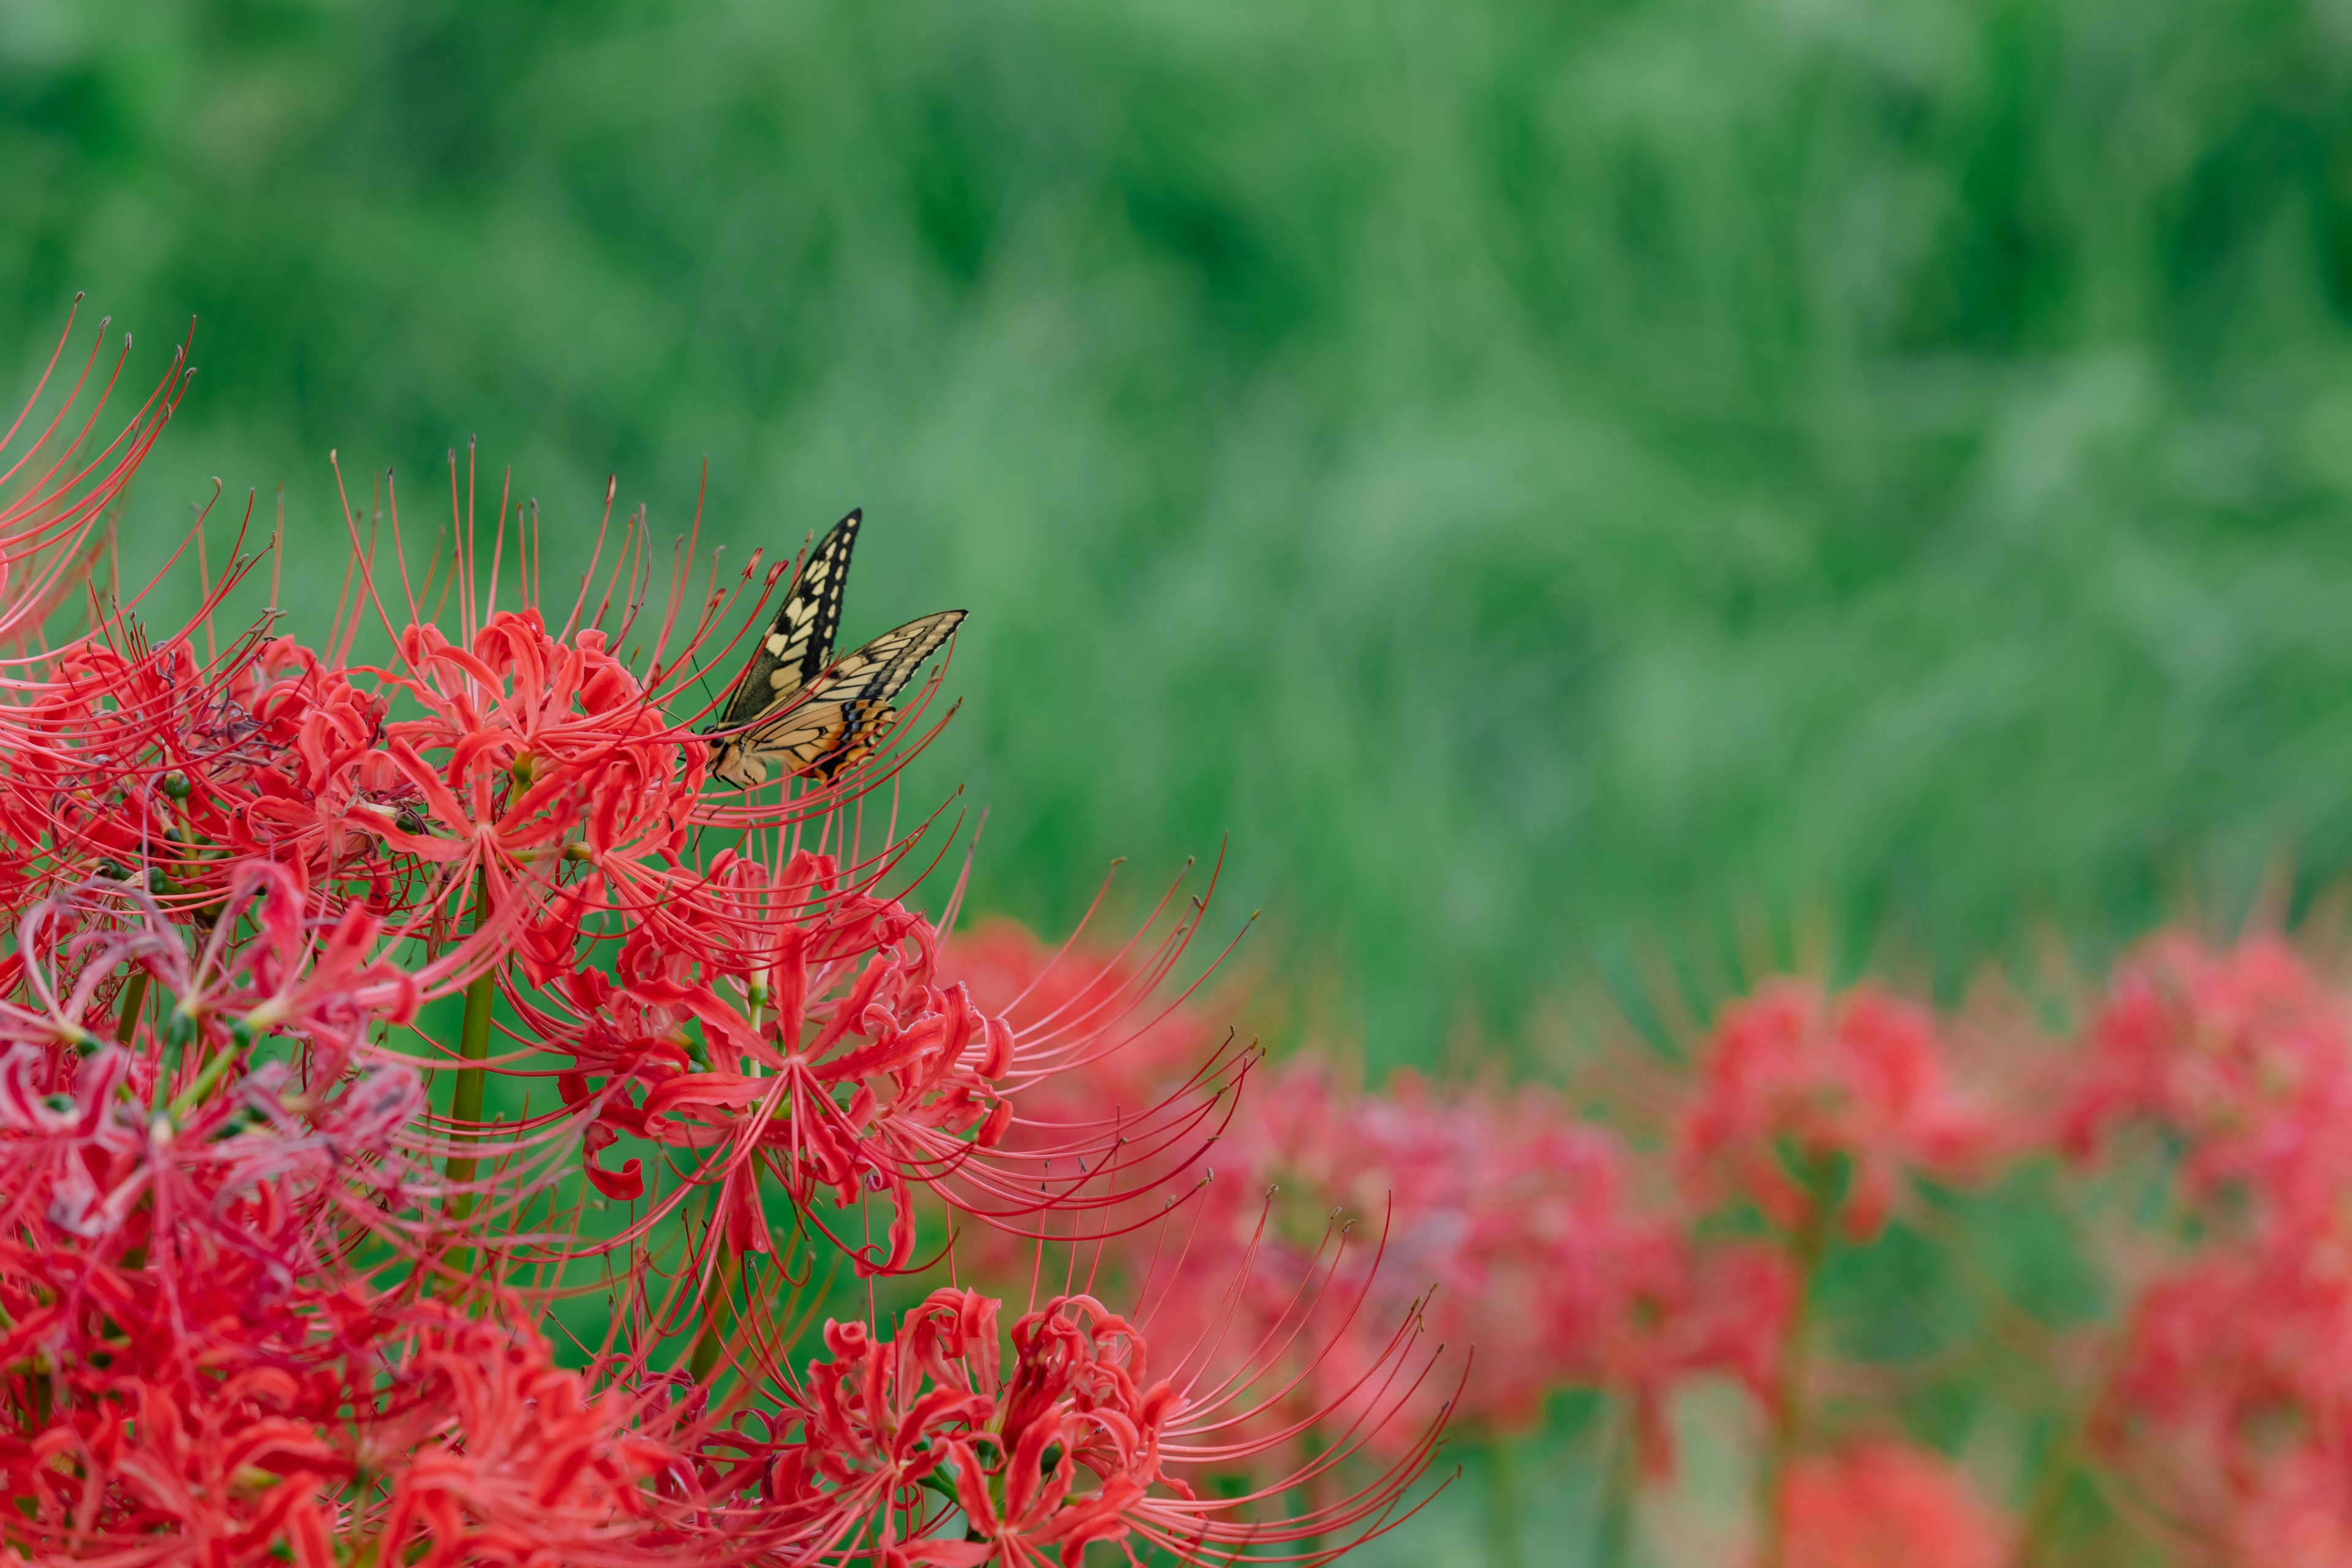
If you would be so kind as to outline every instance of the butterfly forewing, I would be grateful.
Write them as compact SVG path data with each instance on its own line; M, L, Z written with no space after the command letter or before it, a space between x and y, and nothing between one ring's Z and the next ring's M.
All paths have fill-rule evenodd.
M720 729L739 726L802 691L827 665L839 623L851 554L861 524L862 511L851 510L815 545L787 593L776 618L750 668L733 691L719 721Z
M871 754L898 716L892 701L951 637L966 612L954 609L925 616L882 635L842 658L802 689L797 700L787 698L772 705L772 715L756 721L741 734L721 743L717 775L737 784L755 784L764 779L767 761L779 761L787 773L811 775L828 781Z

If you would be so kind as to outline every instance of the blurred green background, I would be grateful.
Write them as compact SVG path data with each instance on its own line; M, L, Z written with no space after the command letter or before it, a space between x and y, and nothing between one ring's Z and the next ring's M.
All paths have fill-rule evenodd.
M975 611L954 671L967 708L923 770L991 811L974 896L1050 926L1070 919L1115 854L1151 880L1231 830L1231 914L1267 907L1259 952L1316 979L1384 1064L1428 1058L1465 1023L1508 1038L1532 999L1736 927L1743 910L1895 942L1954 976L2047 920L2092 948L2157 920L2194 887L2239 901L2272 856L2323 880L2352 862L2352 5L2318 0L1775 0L1588 4L1559 0L983 0L824 5L11 3L0 10L0 367L44 355L74 289L140 332L146 370L196 314L201 376L132 503L134 556L166 538L210 484L288 486L299 582L334 584L341 549L324 453L415 473L418 505L469 434L574 542L592 525L605 475L682 528L708 455L711 531L737 546L793 544L855 503L869 510L849 630L866 633L948 603Z

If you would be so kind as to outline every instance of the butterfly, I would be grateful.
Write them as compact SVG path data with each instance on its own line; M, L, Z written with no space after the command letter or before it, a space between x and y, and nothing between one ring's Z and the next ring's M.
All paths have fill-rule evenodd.
M840 618L848 565L862 520L861 510L851 510L813 549L782 601L774 624L709 733L716 777L749 790L766 782L769 760L780 762L787 776L811 776L828 783L869 755L898 715L892 700L947 642L967 613L960 609L933 613L887 632L836 659L831 651Z

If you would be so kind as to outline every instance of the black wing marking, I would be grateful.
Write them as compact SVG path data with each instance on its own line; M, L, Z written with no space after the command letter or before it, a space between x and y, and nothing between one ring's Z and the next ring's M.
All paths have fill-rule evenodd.
M898 715L891 702L954 633L966 612L954 610L932 614L886 633L843 658L804 689L798 700L787 701L740 735L717 742L719 754L712 772L719 777L751 788L765 781L767 761L779 761L787 773L813 775L828 782L869 755Z
M738 727L803 689L828 664L839 623L851 554L862 520L862 510L852 510L816 544L784 597L776 618L750 668L734 689L716 727Z

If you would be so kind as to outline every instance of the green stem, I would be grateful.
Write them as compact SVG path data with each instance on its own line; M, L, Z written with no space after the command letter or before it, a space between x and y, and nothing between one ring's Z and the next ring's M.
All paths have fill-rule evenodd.
M461 1061L478 1063L488 1059L496 969L488 968L472 981L466 990L458 1055ZM487 1073L483 1068L472 1065L459 1069L453 1090L450 1114L453 1129L481 1121ZM452 1154L444 1165L446 1180L453 1188L467 1185L474 1181L478 1163L473 1155ZM490 916L487 873L477 872L472 929L478 932ZM444 1212L454 1221L463 1221L471 1212L474 1194L457 1191L449 1195Z
M208 1061L196 1079L171 1103L168 1113L174 1123L181 1121L211 1092L229 1068L242 1058L243 1050L233 1044Z
M707 1232L709 1245L718 1250L712 1274L713 1287L710 1300L705 1303L706 1314L691 1354L690 1371L697 1383L708 1383L720 1364L727 1334L732 1329L735 1312L734 1290L740 1273L740 1261L727 1248L720 1212L724 1183L712 1186Z
M1834 1165L1822 1157L1810 1163L1805 1179L1806 1206L1792 1247L1797 1271L1797 1293L1782 1347L1779 1383L1766 1451L1759 1471L1758 1502L1763 1545L1758 1559L1760 1568L1782 1568L1786 1559L1786 1499L1788 1479L1803 1436L1803 1406L1816 1278L1828 1245L1834 1211Z
M144 1007L150 979L148 972L142 968L135 972L125 987L117 1031L117 1040L127 1049L131 1047L134 1034Z
M1487 1560L1492 1568L1522 1568L1519 1529L1520 1508L1515 1458L1509 1441L1496 1436L1486 1444L1485 1469L1487 1489Z
M494 974L487 970L467 987L458 1056L462 1061L478 1063L486 1060L488 1052ZM457 1073L450 1114L453 1128L481 1121L487 1075L483 1067L464 1067ZM474 1181L478 1162L472 1154L451 1154L445 1166L447 1182L455 1188ZM453 1220L463 1220L471 1211L473 1194L460 1191L450 1194L446 1211Z
M1640 1479L1641 1438L1639 1414L1631 1400L1627 1400L1612 1441L1592 1557L1594 1568L1622 1568L1631 1539L1633 1508Z
M2055 1434L2037 1464L2011 1559L2012 1568L2031 1568L2041 1558L2042 1549L2056 1524L2071 1483L2082 1464L2094 1419L2106 1399L2111 1364L2093 1381L2089 1396L2068 1416L2063 1428Z
M1328 1446L1318 1430L1311 1427L1301 1437L1302 1457L1305 1462L1301 1469L1314 1472L1296 1491L1298 1513L1322 1516L1328 1495L1329 1471L1322 1465ZM1296 1542L1295 1546L1307 1562L1322 1561L1325 1537L1319 1531Z

